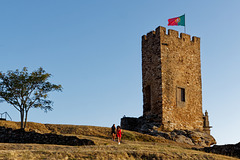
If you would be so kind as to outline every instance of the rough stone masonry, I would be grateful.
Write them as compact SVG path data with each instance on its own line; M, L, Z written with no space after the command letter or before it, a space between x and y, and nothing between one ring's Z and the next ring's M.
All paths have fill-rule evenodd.
M142 36L142 80L143 102L143 116L138 118L124 117L121 120L121 127L124 129L139 131L147 128L151 130L153 125L162 131L184 130L199 131L210 134L210 128L208 120L208 113L203 114L202 109L202 93L201 72L200 49L200 38L182 33L179 35L178 31L172 30L168 30L168 34L165 27L159 27L154 31L152 31Z

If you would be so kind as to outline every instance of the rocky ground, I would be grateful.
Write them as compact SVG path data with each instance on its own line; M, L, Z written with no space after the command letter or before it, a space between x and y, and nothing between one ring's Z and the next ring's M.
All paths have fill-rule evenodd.
M240 158L240 143L235 144L221 145L215 145L212 147L206 147L202 149L199 149L209 153L213 153L225 155L229 156L236 157Z
M0 143L29 143L48 144L68 145L72 146L91 145L95 145L95 144L92 140L84 139L79 139L78 137L74 136L67 136L59 135L52 133L48 133L40 134L42 133L37 133L34 131L27 132L22 129L18 129L14 130L11 128L5 128L4 126L0 126Z
M166 139L175 141L181 143L203 147L209 147L212 145L216 144L216 141L213 136L210 135L204 132L198 131L183 130L163 131L161 127L162 126L157 125L160 123L155 123L154 121L150 121L147 119L142 117L136 118L129 117L125 117L121 119L121 126L126 129L131 130L150 135L158 137L162 137Z
M181 143L185 143L190 145L194 145L204 147L208 147L212 145L216 144L216 140L210 135L202 132L197 131L179 130L170 131L170 132L159 131L156 129L155 131L154 129L147 132L144 132L150 135L156 136L160 136L165 138L171 140Z

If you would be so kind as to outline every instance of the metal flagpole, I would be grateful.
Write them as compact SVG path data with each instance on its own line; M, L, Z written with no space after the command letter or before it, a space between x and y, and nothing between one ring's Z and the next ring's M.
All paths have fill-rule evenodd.
M186 34L186 23L185 22L186 22L185 18L186 18L184 13L184 33Z

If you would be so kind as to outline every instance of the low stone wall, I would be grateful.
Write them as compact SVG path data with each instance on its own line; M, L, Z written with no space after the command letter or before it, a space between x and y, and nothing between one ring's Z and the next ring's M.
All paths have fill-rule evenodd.
M131 117L124 117L122 118L121 119L121 128L124 129L134 131L138 131L139 125L139 118Z
M33 131L31 132L27 132L21 129L15 130L14 130L10 128L6 128L2 126L0 126L0 143L28 143L47 144L67 145L75 146L86 145L95 145L95 144L92 140L84 139L80 139L75 136L66 136L48 133L47 134L43 134L37 133Z
M144 116L144 117L142 116L138 118L134 117L125 117L121 118L121 128L124 129L128 130L135 131L143 133L148 132L148 129L150 129L154 127L160 127L161 125L162 124L158 121L156 121L157 117L153 115L149 116Z
M225 155L229 156L236 157L240 158L240 142L236 144L219 145L215 145L212 147L206 147L202 149L204 151L209 153L213 153Z

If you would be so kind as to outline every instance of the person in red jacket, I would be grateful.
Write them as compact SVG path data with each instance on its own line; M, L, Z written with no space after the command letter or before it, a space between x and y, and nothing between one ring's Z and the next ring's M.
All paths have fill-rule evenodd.
M117 132L118 144L120 144L122 133L120 126L117 126Z

